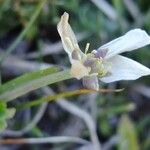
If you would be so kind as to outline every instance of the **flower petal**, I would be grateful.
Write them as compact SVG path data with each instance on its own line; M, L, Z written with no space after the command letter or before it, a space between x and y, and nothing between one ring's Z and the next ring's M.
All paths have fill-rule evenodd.
M111 69L110 71L110 75L108 76L106 76L100 79L102 81L107 83L121 80L134 80L139 78L143 76L150 75L150 69L135 61L126 57L125 57L118 55L113 57L107 60L112 63Z
M105 57L107 59L123 52L130 51L134 50L147 45L150 44L150 36L143 30L139 29L136 29L132 30L128 32L124 35L104 45L99 48L98 51L104 50L108 50L108 51Z
M80 79L84 77L84 76L88 76L91 69L89 67L85 67L80 61L76 60L72 60L72 64L70 73L72 76L73 77L78 78L76 79Z
M60 35L64 49L68 54L70 59L71 60L72 60L72 56L71 55L74 50L79 50L80 52L80 49L78 45L77 40L73 31L71 28L71 27L68 22L69 16L69 14L65 12L61 17L61 19L57 26L57 29Z

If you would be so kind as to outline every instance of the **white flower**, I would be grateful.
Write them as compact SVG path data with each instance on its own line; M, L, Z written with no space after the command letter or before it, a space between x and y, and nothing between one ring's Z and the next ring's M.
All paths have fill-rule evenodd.
M79 79L83 78L83 84L88 88L94 89L97 90L99 89L98 78L102 81L108 83L121 80L134 80L139 78L143 76L150 75L150 69L137 62L133 60L120 55L119 54L123 52L130 51L140 48L149 44L150 44L150 36L144 31L140 29L134 29L128 32L124 35L102 46L97 50L94 50L90 53L83 53L80 49L76 39L75 35L70 26L68 22L69 16L67 13L64 13L61 18L60 22L58 24L58 31L60 35L63 45L63 46L69 57L70 61L72 65L71 70L71 75L76 78ZM87 47L85 51L87 51Z

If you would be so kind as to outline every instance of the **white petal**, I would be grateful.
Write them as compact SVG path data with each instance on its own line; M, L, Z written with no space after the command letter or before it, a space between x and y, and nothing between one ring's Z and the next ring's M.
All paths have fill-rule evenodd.
M134 50L147 45L150 44L150 36L143 30L139 29L136 29L132 30L126 33L125 35L118 38L100 47L98 50L99 52L101 49L105 49L108 50L108 51L105 57L107 59L123 52L130 51Z
M91 69L87 67L84 66L80 61L76 60L72 60L72 64L70 73L72 77L74 77L78 79L80 79L84 77L84 76L88 76Z
M61 19L57 26L57 29L60 35L64 49L68 54L71 61L72 58L71 55L74 50L79 50L80 52L80 49L78 45L77 40L73 31L71 27L68 22L69 16L69 14L65 12L61 17Z
M116 56L115 56L109 59L108 62L109 60L112 64L110 72L110 75L102 78L99 80L103 80L102 81L107 83L121 80L134 80L139 78L143 76L150 75L150 69L135 61L126 57L125 57L118 55Z

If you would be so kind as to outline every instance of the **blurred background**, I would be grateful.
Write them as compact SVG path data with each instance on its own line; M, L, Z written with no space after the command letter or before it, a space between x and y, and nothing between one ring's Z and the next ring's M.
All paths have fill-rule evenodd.
M45 103L40 106L29 109L16 113L15 117L8 121L8 128L0 134L0 138L28 138L32 137L36 138L57 136L55 143L50 141L45 144L25 144L0 145L0 150L88 150L102 150L150 150L150 77L144 77L134 81L124 81L107 84L100 83L101 88L125 88L125 90L119 93L115 93L101 94L95 93L77 96L50 103ZM70 63L67 55L64 51L57 30L57 24L64 11L70 13L70 23L78 39L81 49L85 49L86 42L90 43L90 50L96 49L107 42L122 35L126 32L134 28L141 28L145 30L150 34L150 0L47 0L36 20L24 35L20 38L29 23L33 18L34 13L38 7L42 0L0 0L0 57L5 53L9 54L1 61L1 68L0 72L2 77L2 84L14 78L27 72L35 71L48 66L57 66L63 68L70 68ZM8 105L14 105L37 98L44 95L83 88L80 80L69 80L47 87L35 91L25 95ZM150 68L150 46L128 53L122 55L132 58ZM59 137L68 136L67 142L59 142ZM11 50L9 49L18 38L17 44ZM73 137L80 137L78 142L73 139Z

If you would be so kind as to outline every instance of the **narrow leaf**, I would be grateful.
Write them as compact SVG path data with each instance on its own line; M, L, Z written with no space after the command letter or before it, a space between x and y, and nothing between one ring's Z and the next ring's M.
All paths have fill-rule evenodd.
M136 131L133 123L129 118L128 116L124 115L123 115L121 119L119 124L118 131L119 139L118 150L139 150L139 147L137 137Z
M72 78L71 77L70 72L69 70L61 71L58 72L58 68L56 68L52 67L54 68L49 68L34 72L29 73L21 76L4 84L1 86L0 87L0 100L9 101L10 101L29 92L47 85L61 81Z
M9 119L13 117L15 113L16 109L14 108L7 108L7 104L6 103L1 101L0 104L0 131L4 130L7 126L7 119Z

